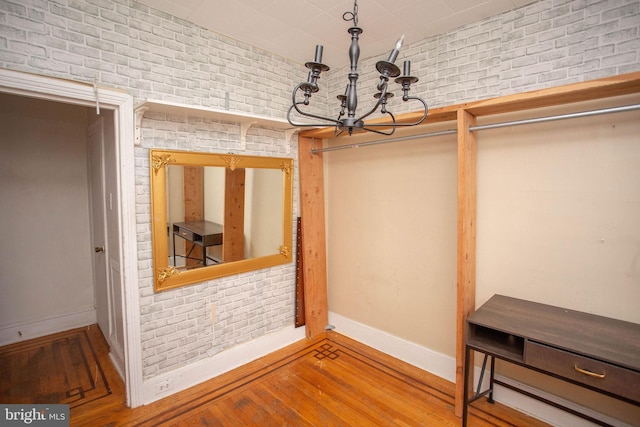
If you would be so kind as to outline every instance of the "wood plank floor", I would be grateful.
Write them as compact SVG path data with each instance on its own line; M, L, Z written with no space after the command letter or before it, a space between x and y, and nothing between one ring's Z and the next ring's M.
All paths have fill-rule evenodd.
M334 332L330 332L318 339L301 341L199 385L143 407L132 409L125 407L122 382L109 363L106 345L96 327L92 327L90 334L111 393L100 398L71 408L71 425L78 426L302 426L460 426L460 419L453 414L454 384L444 380ZM474 404L470 411L469 426L547 426L545 424L498 404L491 405L482 399Z
M102 365L106 365L109 370L114 371L110 362L104 355L108 352L101 333L96 326L80 328L51 335L37 339L0 347L0 402L5 403L26 404L57 403L68 404L72 409L113 395Z

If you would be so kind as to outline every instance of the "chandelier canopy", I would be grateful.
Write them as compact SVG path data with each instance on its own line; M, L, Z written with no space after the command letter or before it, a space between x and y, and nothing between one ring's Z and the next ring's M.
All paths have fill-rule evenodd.
M314 61L304 64L309 70L307 81L300 83L294 87L292 95L292 104L287 113L287 119L292 126L309 127L318 127L335 126L335 132L336 136L347 130L350 136L354 130L364 130L386 135L390 135L394 133L397 127L420 125L428 115L428 104L419 97L409 96L410 86L418 81L417 77L410 76L410 61L405 59L402 74L395 63L404 39L404 35L397 41L387 60L377 61L376 68L380 75L380 79L377 85L378 92L373 96L376 100L374 107L362 115L357 115L357 82L359 75L357 71L360 52L359 41L359 36L363 31L358 25L358 11L357 0L354 0L353 12L345 12L342 17L346 21L352 21L353 25L347 30L351 37L351 44L349 49L350 69L348 76L348 83L344 94L336 96L340 103L340 110L336 118L324 117L310 112L305 107L309 107L311 95L319 91L318 80L322 71L328 71L330 67L322 63L323 45L316 45ZM388 91L388 82L390 78L395 78L395 82L399 84L403 93L402 98L403 102L412 101L420 102L423 114L419 121L411 123L397 123L394 114L387 110L387 102L395 95ZM292 117L294 110L297 115L323 121L320 123L296 123ZM390 120L371 122L365 122L366 118L378 111L384 116L388 116Z

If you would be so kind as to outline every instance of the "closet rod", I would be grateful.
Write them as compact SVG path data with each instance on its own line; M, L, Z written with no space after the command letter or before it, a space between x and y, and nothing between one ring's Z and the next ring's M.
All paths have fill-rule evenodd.
M573 113L512 121L491 124L470 126L469 131L475 131L505 127L553 121L574 118L586 117L611 113L631 111L640 109L640 104L635 104L624 106ZM360 143L342 145L311 150L311 155L322 152L340 150L350 148L357 148L365 146L396 142L405 141L415 139L452 134L458 133L456 129L451 129L442 131L421 134Z
M452 134L456 134L458 130L454 129L446 130L402 137L398 137L394 138L351 144L316 149L312 149L310 153L314 154L322 152L338 150L350 148L357 148L366 146L397 142L415 139L422 138Z
M545 122L567 119L586 117L604 114L630 111L640 109L640 104L635 104L633 105L615 107L603 109L580 112L536 118L512 121L490 124L472 126L468 127L470 131L474 131L498 128L504 127L521 125Z

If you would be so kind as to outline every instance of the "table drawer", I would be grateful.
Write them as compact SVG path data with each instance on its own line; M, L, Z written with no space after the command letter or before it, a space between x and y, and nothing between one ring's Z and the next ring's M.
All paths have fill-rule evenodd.
M174 233L183 238L190 241L194 241L194 234L191 232L187 230L178 227L174 227Z
M555 348L529 341L526 344L525 359L526 364L580 383L629 399L640 402L640 372L631 370Z

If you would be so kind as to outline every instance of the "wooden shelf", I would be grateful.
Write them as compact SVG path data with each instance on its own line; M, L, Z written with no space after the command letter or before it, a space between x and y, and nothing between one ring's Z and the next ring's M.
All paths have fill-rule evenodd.
M576 83L563 86L538 90L442 107L430 108L428 116L419 127L427 126L440 122L457 120L457 111L465 111L476 117L488 116L505 113L521 111L613 97L640 92L640 71L591 81ZM335 135L333 126L301 132L301 135L306 137L331 139ZM397 115L396 120L400 123L415 122L421 116L422 112L411 112ZM338 138L347 138L346 133ZM384 118L377 121L388 120ZM373 124L376 120L372 120Z
M154 100L147 100L137 105L135 109L146 108L145 112L152 112L199 117L221 121L249 123L280 129L294 129L285 118L281 119L225 110L209 107L199 106Z
M520 362L524 361L524 340L522 337L501 331L496 329L490 328L475 324L470 324L469 337L466 344L473 348L482 348L505 359Z
M299 130L294 127L284 118L276 118L245 113L218 109L217 108L184 104L155 100L147 100L138 104L134 109L136 121L135 135L136 145L140 144L140 129L142 119L146 112L169 114L180 116L188 116L224 122L228 122L239 123L241 128L241 140L243 150L246 139L246 134L251 127L256 125L285 131L285 136L288 147L294 133Z

